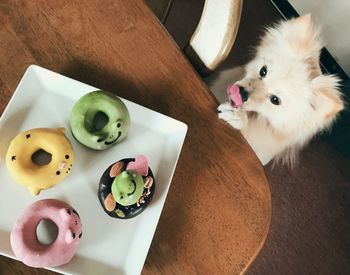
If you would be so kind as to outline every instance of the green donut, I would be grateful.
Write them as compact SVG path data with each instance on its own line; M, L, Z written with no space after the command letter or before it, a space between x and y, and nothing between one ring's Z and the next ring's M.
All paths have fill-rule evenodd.
M97 150L104 150L109 148L126 138L130 124L130 118L128 110L124 103L119 98L113 94L105 91L93 91L81 97L75 104L71 112L69 121L71 130L74 137L82 144L90 148ZM102 128L97 128L95 120L97 116L102 114L105 117L106 123Z

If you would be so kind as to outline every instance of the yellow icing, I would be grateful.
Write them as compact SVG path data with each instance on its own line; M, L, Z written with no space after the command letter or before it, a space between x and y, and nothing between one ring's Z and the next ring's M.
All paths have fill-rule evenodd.
M70 142L64 134L65 132L65 128L36 128L18 134L11 142L6 155L6 165L12 176L17 183L29 189L30 192L34 195L38 195L41 190L49 188L57 184L65 178L71 171L74 159L74 153ZM32 160L32 155L40 149L45 151L51 155L51 161L45 165L37 165Z

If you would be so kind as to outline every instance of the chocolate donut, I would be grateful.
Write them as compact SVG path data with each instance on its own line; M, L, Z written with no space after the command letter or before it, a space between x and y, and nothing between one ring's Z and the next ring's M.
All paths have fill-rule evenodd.
M122 219L127 219L135 217L145 210L152 198L155 191L155 182L153 174L151 170L148 166L148 162L146 156L140 155L135 158L126 158L112 164L105 170L100 180L98 192L98 198L105 212L112 217Z

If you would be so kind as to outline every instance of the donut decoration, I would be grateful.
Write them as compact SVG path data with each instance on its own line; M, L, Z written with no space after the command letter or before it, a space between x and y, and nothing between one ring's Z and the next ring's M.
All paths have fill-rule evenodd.
M38 195L41 190L49 188L59 183L71 172L74 160L74 156L73 149L70 142L65 135L65 128L36 128L18 134L11 142L6 154L6 165L13 179L19 184L29 189L30 192L34 195ZM42 150L51 155L51 159L49 163L45 165L39 165L32 160L33 155L40 150Z
M16 221L11 231L10 238L11 247L16 257L25 264L32 267L44 268L60 266L69 262L73 257L77 251L82 234L82 227L79 215L70 205L62 201L54 199L43 199L35 202L25 209ZM41 244L38 240L36 229L39 223L44 220L50 220L58 227L58 233L56 238L50 245Z
M110 216L115 218L126 219L132 218L140 214L147 206L151 200L155 191L155 182L153 174L151 170L148 166L148 159L143 155L139 155L134 158L123 159L109 166L103 174L100 180L98 194L99 200L105 212Z
M81 97L75 104L71 112L69 121L71 130L74 137L78 142L92 149L99 150L105 150L115 145L123 140L127 137L130 124L130 116L127 108L120 98L113 94L108 92L99 90L91 92ZM103 123L99 122L98 118L102 118Z

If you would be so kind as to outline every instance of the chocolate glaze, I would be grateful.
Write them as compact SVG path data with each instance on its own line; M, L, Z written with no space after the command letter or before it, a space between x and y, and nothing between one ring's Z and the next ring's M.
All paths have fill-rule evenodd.
M144 197L144 202L138 206L136 203L132 205L128 206L122 206L116 202L116 206L113 211L109 211L105 208L104 201L107 196L111 193L111 188L114 178L115 177L110 177L109 173L112 167L116 163L113 163L105 170L101 178L99 183L98 196L100 203L106 213L113 218L126 219L132 218L138 215L146 209L152 198L155 191L155 180L152 172L150 168L148 168L148 172L147 176L143 176L143 180L148 176L152 177L153 181L153 185L149 188L150 194ZM126 168L128 163L136 160L133 158L128 158L117 161L123 162ZM120 215L116 215L118 211L120 213L121 210L125 215L125 217L121 217ZM148 189L144 187L144 193L147 193Z

